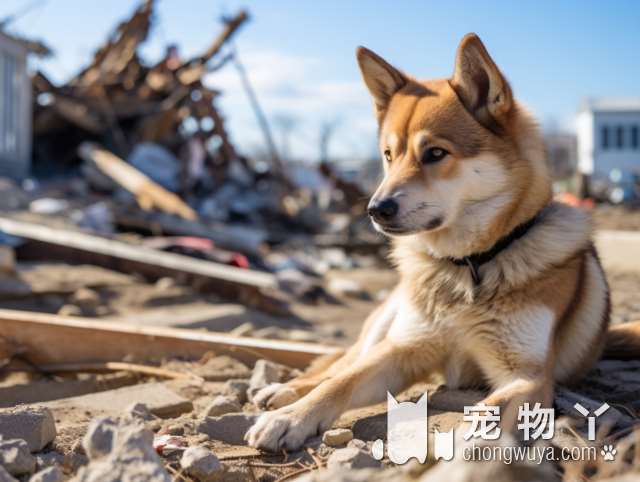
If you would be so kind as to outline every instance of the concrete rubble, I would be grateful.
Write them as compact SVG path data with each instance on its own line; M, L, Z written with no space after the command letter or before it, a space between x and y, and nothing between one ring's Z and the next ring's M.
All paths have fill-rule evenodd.
M210 439L219 441L234 445L245 445L244 436L248 430L255 422L257 418L257 414L240 413L236 414L228 414L217 417L206 417L197 422L196 426L196 430L201 433L206 434Z
M28 444L24 440L16 439L3 439L0 439L0 464L6 471L15 476L26 475L30 475L35 471L36 465L36 459L30 452Z
M325 432L322 437L322 442L331 447L335 447L347 444L349 442L353 439L353 433L350 429L339 428L335 429L332 429Z
M93 420L88 428L87 433L83 439L83 448L89 459L89 464L81 468L73 480L77 482L116 482L126 480L143 480L151 482L170 482L171 478L162 461L153 448L153 433L136 422L127 422L107 417Z
M180 465L187 475L191 476L202 482L213 482L217 480L223 480L224 469L216 456L209 450L201 446L191 447L185 450L180 460Z
M18 479L17 479L10 474L1 464L0 467L0 482L18 482Z
M36 452L41 450L55 438L56 434L56 429L54 419L50 410L44 407L30 406L24 406L11 409L0 411L0 433L5 439L14 438L25 440L31 452Z
M34 474L29 480L29 482L62 482L64 479L64 475L62 471L59 467L49 467Z
M231 396L219 395L206 407L204 414L206 416L212 417L224 415L228 413L240 412L243 409L236 397Z

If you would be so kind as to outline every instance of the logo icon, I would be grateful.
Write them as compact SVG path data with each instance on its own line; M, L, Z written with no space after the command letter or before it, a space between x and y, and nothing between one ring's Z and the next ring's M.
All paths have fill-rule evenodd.
M596 430L595 426L596 418L600 416L607 411L611 407L606 403L604 403L598 408L593 411L592 415L589 410L579 403L575 403L574 408L588 420L588 441L595 441L596 437Z
M442 459L446 461L452 460L454 453L454 430L453 428L447 432L441 432L435 428L434 437L434 456L435 460Z
M617 455L617 450L612 446L614 445L604 445L603 449L601 450L601 454L603 457L605 461L613 461L615 458L616 453Z
M427 393L423 394L417 402L398 402L391 393L387 392L387 450L390 461L396 464L403 464L412 458L416 458L421 463L425 462L427 455L428 434L427 421ZM381 459L383 455L383 441L379 439L374 442L373 455L376 459Z

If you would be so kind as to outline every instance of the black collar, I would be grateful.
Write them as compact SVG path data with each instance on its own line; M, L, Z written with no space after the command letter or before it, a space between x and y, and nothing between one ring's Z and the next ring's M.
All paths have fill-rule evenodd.
M500 253L509 247L515 241L523 237L535 224L538 221L540 212L536 215L527 221L517 226L508 234L500 239L488 250L480 253L476 253L460 258L453 258L449 257L448 260L459 266L468 266L475 286L481 283L479 271L480 266L494 259Z

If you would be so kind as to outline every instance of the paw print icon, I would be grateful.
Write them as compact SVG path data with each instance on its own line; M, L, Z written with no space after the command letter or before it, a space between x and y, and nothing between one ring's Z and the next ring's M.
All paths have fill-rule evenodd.
M605 461L613 461L615 458L616 453L617 455L617 450L612 446L614 445L604 445L601 451L601 453Z

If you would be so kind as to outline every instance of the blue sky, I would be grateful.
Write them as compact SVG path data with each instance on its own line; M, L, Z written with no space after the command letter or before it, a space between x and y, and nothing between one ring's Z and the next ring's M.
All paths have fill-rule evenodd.
M253 17L234 41L270 119L294 118L296 124L290 138L290 149L295 156L311 159L317 156L320 124L337 121L340 127L331 144L332 155L352 160L372 155L375 150L375 126L369 100L361 84L354 56L355 46L364 44L400 68L419 77L442 77L451 74L455 49L461 37L472 30L479 34L511 83L517 96L536 113L545 126L571 130L574 113L582 97L603 95L640 96L640 2L631 0L530 2L485 1L347 1L325 0L321 2L285 0L257 1L159 0L156 27L143 52L151 59L158 57L168 42L177 42L185 55L198 53L220 29L217 18L245 6ZM89 2L81 0L47 0L12 26L26 35L44 37L57 52L55 58L40 65L53 79L64 80L86 62L117 21L133 10L136 0ZM233 68L212 75L207 82L224 90L222 103L234 140L248 153L261 149L261 136ZM23 7L29 0L1 0L0 18Z

